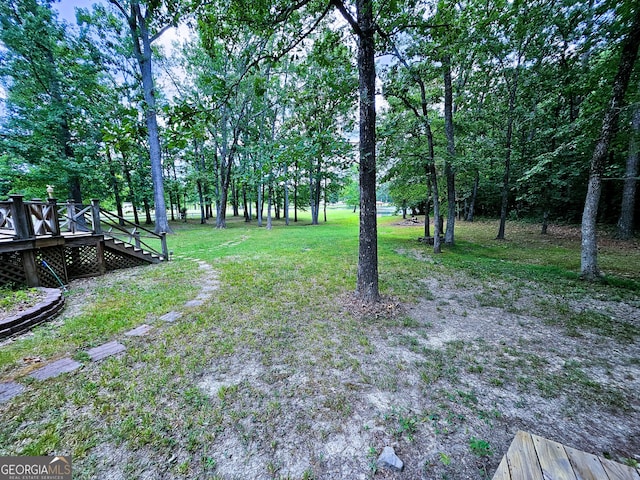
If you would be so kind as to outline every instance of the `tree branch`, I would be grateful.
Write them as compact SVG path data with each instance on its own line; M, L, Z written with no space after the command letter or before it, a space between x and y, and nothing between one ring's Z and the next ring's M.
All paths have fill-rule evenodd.
M363 33L360 27L357 22L346 8L342 0L331 0L329 4L335 6L339 11L343 17L350 25L355 33L360 37L361 37Z
M164 26L150 38L150 43L152 43L165 33L166 31L174 26L174 25L170 23Z

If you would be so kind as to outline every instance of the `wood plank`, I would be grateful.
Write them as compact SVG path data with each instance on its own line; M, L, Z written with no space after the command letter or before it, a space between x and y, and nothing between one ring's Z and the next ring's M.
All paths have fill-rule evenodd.
M492 479L493 480L511 480L510 471L509 473L509 468L506 456L503 456L501 461Z
M613 480L640 480L640 476L638 474L636 470L629 466L624 465L607 459L601 458L601 462L610 479Z
M606 480L608 477L601 463L599 458L594 455L566 446L565 445L565 450L578 480Z
M515 438L506 454L509 468L512 478L516 479L539 480L544 480L532 438L528 432L518 431Z
M126 350L126 347L120 343L116 341L112 341L97 347L87 350L86 353L88 354L92 361L97 362L106 358L117 354L122 352Z
M574 472L566 452L562 444L544 438L533 434L531 434L536 451L541 467L544 479L563 480L576 480L576 476Z
M42 381L62 374L71 372L81 367L82 365L71 358L67 357L61 359L32 372L29 376L38 380Z

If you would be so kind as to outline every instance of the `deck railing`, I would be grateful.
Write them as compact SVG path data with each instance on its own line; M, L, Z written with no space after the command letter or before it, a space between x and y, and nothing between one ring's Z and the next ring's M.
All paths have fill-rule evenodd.
M24 197L20 195L11 195L9 201L0 202L0 240L6 239L23 240L45 236L59 236L67 232L75 234L85 232L89 234L104 235L131 245L167 260L169 256L166 241L166 235L163 231L159 234L101 208L99 200L93 199L90 205L76 204L72 199L63 204L58 204L56 199L24 201Z

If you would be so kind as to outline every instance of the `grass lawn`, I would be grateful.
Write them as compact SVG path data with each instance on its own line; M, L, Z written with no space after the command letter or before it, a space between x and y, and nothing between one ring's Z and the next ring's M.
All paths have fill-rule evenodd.
M490 478L517 430L521 429L629 464L640 461L640 255L637 243L618 242L603 234L599 262L606 275L603 281L592 285L579 281L579 232L575 227L551 226L547 236L540 235L537 224L507 223L507 241L495 241L497 221L456 224L457 244L435 257L430 248L416 241L424 227L404 224L400 217L382 217L379 223L380 285L384 300L380 308L370 310L353 299L357 264L358 215L348 210L330 209L328 223L311 227L308 217L287 227L277 220L272 231L232 218L224 231L190 222L172 224L176 234L167 239L175 260L72 283L63 315L16 340L0 344L0 381L14 380L27 386L26 392L0 406L0 455L72 454L75 479L176 478L245 479ZM27 376L35 367L68 355L84 364L77 371L38 383ZM92 364L84 350L115 339L127 346L126 353ZM375 467L378 454L389 444L406 464L403 474L392 474ZM146 337L124 337L124 332L144 323L154 327ZM183 313L173 324L158 319L171 310ZM203 297L203 287L213 280L218 289ZM184 302L201 297L205 304L187 307Z

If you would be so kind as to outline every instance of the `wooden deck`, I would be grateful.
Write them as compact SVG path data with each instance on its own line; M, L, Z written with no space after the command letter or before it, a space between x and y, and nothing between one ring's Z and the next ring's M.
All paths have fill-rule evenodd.
M599 457L526 432L519 431L493 477L494 480L640 480L640 471L628 466Z

